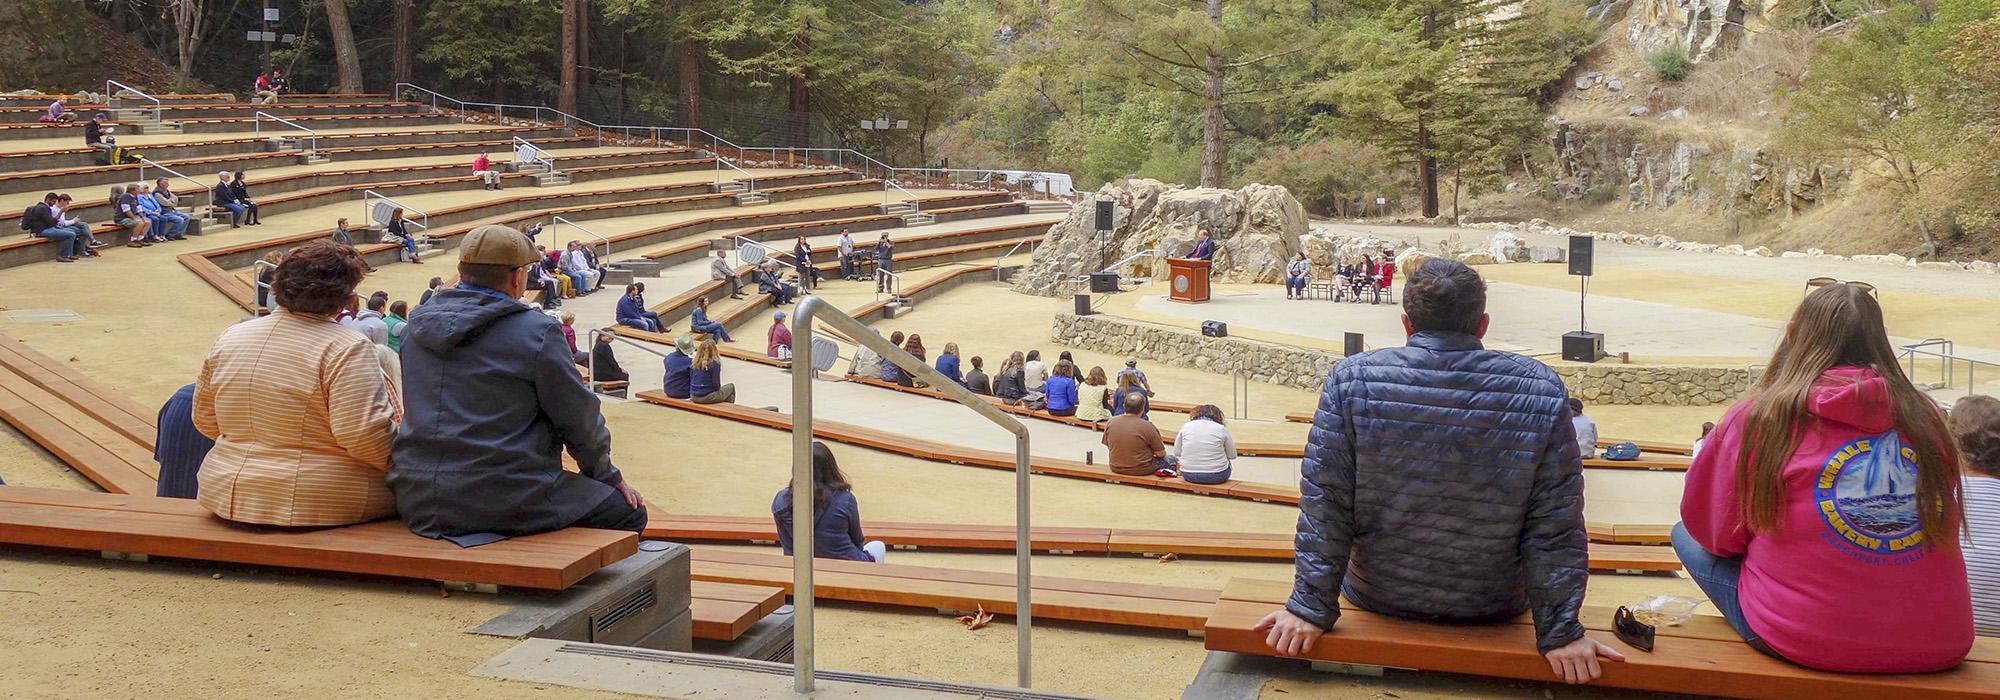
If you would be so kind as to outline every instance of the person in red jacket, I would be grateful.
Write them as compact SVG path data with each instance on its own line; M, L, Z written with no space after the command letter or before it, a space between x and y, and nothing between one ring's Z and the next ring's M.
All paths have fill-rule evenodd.
M502 190L500 183L500 174L492 168L488 154L480 153L476 157L472 164L472 173L483 181L485 190Z
M1760 384L1720 420L1687 472L1681 514L1670 538L1687 571L1732 627L1759 651L1810 668L1847 673L1922 673L1952 668L1966 656L1974 640L1968 573L1958 544L1962 527L1958 450L1937 406L1902 373L1885 330L1881 308L1866 287L1836 283L1814 290L1796 310Z

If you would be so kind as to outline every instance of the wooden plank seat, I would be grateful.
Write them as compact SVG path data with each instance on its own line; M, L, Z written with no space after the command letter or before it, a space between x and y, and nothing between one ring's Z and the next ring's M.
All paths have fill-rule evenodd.
M460 153L497 152L509 150L513 145L511 140L474 140L378 145L321 147L318 151L338 160L428 156ZM91 178L129 172L129 177L137 178L137 164L75 166L18 170L0 173L0 187L23 190L94 186L97 182L76 183L75 178ZM215 168L248 169L292 164L299 155L296 151L251 151L177 158L153 159L161 164L191 173ZM544 149L580 148L594 145L595 141L586 137L523 137ZM452 132L456 134L479 136L479 132Z
M978 608L997 615L1011 615L1015 610L1015 577L1009 573L815 559L814 587L816 599L968 612ZM1037 620L1064 620L1139 628L1193 631L1203 627L1219 594L1214 590L1038 576L1032 579L1034 614ZM779 587L790 593L792 562L788 556L719 551L693 547L693 575L694 580Z
M157 432L157 411L142 407L103 384L91 379L64 363L34 350L22 340L0 335L0 365L19 374L41 388L54 394L131 439L151 452Z
M690 582L690 610L695 638L722 641L732 641L743 635L751 626L783 605L786 597L784 589L776 587L695 580Z
M364 143L371 140L396 139L395 146L404 143L404 138L418 143L427 138L449 141L455 138L504 135L526 137L530 135L551 136L559 133L558 129L545 127L483 126L470 129L442 131L434 130L392 129L364 132L325 134L317 137L321 145L337 148L345 144L380 146L390 144ZM154 143L133 147L143 151L164 152L193 149L212 150L250 146L261 147L268 137L248 137L216 139L195 139ZM19 163L35 157L60 156L89 156L95 151L88 147L76 147L0 153L0 163Z
M472 583L558 591L637 551L637 534L629 532L574 528L470 548L414 535L397 519L336 528L310 529L250 527L218 519L191 500L20 487L0 487L0 543L87 550L322 571Z
M1616 639L1608 630L1611 614L1604 608L1586 608L1582 619L1595 638L1623 652L1627 661L1603 663L1603 673L1594 686L1753 699L1816 700L1820 698L1957 699L2000 697L2000 662L1991 653L2000 640L1982 640L1972 659L1950 671L1923 675L1846 675L1804 669L1755 652L1718 619L1700 616L1686 626L1658 628L1655 652L1643 652ZM1552 681L1549 664L1535 649L1533 624L1527 617L1503 625L1442 625L1402 620L1344 607L1341 620L1302 657L1317 661L1544 681ZM1208 650L1271 656L1263 633L1252 629L1261 618L1282 606L1292 586L1287 581L1230 580L1204 629Z

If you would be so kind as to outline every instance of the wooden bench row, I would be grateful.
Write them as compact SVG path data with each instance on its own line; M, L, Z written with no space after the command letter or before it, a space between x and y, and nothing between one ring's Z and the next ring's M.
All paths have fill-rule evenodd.
M317 137L319 147L335 149L345 146L383 146L419 143L461 141L469 138L498 136L530 138L566 135L562 130L548 127L515 127L497 126L460 130L432 130L386 129L378 131L329 134ZM245 138L210 139L162 142L133 148L156 160L182 158L197 154L245 154L263 150L269 138L252 136ZM79 160L88 162L95 151L88 147L77 147L0 153L0 163L15 169L27 169L37 166L50 167L41 160L55 159L61 162L53 166L59 168Z
M1162 555L1279 561L1294 560L1294 533L1196 531L1038 526L1031 529L1031 548L1039 551L1095 554ZM899 548L929 548L982 551L1012 551L1017 540L1014 526L870 521L864 523L865 537ZM659 513L650 520L645 537L683 542L695 541L738 544L776 544L773 520L769 517L667 514ZM1678 571L1682 567L1672 549L1664 546L1593 544L1590 549L1591 570L1661 572Z
M0 173L0 186L10 191L31 191L101 185L99 178L127 172L130 178L137 179L138 164L55 167ZM336 160L411 157L507 151L514 145L511 140L473 140L361 146L321 147L318 151ZM218 168L245 170L294 164L299 156L297 151L239 151L178 158L150 159L183 172L196 173ZM584 147L595 143L592 139L568 136L524 137L539 147L549 150ZM477 133L458 132L463 135L481 136ZM112 182L124 181L115 177Z
M743 635L750 627L783 605L786 597L785 590L778 587L693 579L690 583L690 612L693 623L693 636L698 639L732 641Z
M2000 639L1981 639L1966 662L1947 672L1922 675L1837 674L1810 670L1765 656L1749 647L1720 617L1700 616L1682 626L1658 628L1654 652L1645 652L1624 643L1610 633L1611 609L1586 606L1582 619L1594 638L1619 650L1627 660L1606 663L1594 686L1724 697L1781 700L1819 700L1825 698L1959 699L2000 697ZM1488 625L1445 625L1402 620L1343 606L1342 618L1302 658L1323 662L1444 672L1539 681L1554 681L1548 662L1536 650L1534 625L1526 616L1511 623ZM1292 588L1289 582L1234 579L1227 584L1204 627L1205 645L1210 650L1273 656L1256 624L1267 614L1282 607Z
M0 418L100 487L115 493L153 494L156 487L158 465L153 461L154 415L58 362L35 351L17 339L0 337Z
M1669 457L1663 458L1657 456L1683 456L1691 458L1693 451L1690 445L1654 441L1624 440L1613 438L1602 438L1597 441L1598 448L1604 448L1623 442L1632 442L1644 453L1655 455L1653 459L1641 461L1652 461L1670 465L1675 464L1685 465L1688 460L1680 460ZM1313 423L1313 413L1287 413L1284 419L1289 422ZM1602 465L1616 467L1620 465ZM1638 468L1652 468L1650 467L1634 467Z

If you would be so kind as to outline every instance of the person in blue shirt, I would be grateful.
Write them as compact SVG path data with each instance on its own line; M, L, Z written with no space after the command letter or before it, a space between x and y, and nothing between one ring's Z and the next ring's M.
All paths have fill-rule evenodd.
M1043 389L1046 395L1046 409L1049 414L1056 416L1075 416L1078 400L1078 391L1075 366L1067 361L1059 361L1056 366L1054 375L1045 384Z
M965 381L962 375L961 370L959 351L955 343L948 342L944 348L940 356L935 363L935 369L941 374L955 382L964 385Z
M724 342L734 342L724 325L718 322L710 320L707 314L709 303L707 298L703 296L696 299L696 305L692 312L690 322L690 330L717 338Z
M691 388L691 371L692 356L695 350L695 344L690 336L683 335L675 340L676 350L664 358L664 381L663 392L669 397L679 399L688 399L692 397Z
M879 379L888 382L901 384L905 376L903 370L886 357L881 357ZM890 343L900 348L904 343L904 334L900 331L894 331L890 337Z
M189 384L177 391L163 406L158 414L155 459L160 466L156 495L160 497L194 499L198 492L198 472L207 454L215 443L196 428L193 422L193 400L195 385Z
M735 399L735 388L733 384L724 384L721 380L721 369L716 342L711 338L700 340L690 362L689 379L689 389L692 401L703 404L732 403Z
M813 441L813 557L879 563L885 560L886 546L882 541L864 541L858 504L829 447L823 442ZM792 506L792 489L788 486L779 491L773 501L772 510L779 543L784 553L790 555L794 553Z
M650 332L660 332L665 329L657 313L646 309L642 295L643 287L636 283L627 285L624 296L617 303L615 318L618 324Z

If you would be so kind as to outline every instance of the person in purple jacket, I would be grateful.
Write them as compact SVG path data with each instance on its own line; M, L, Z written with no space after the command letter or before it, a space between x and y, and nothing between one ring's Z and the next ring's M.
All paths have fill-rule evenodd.
M823 442L813 441L814 500L812 514L814 518L813 557L866 562L883 563L887 546L882 541L865 541L857 502L829 447ZM793 554L792 489L788 486L778 492L771 505L780 545L786 555Z

